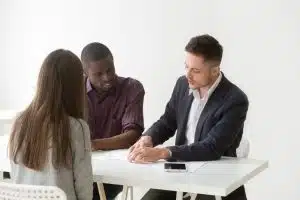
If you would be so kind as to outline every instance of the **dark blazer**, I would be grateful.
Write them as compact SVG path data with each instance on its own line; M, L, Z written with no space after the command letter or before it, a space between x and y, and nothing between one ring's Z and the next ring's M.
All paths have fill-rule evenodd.
M185 76L180 77L177 81L170 100L167 104L164 113L159 120L152 125L144 134L151 136L155 146L163 143L171 137L177 132L175 146L168 147L172 154L171 159L183 161L206 161L219 159L223 156L227 156L236 157L236 149L238 148L243 132L244 123L248 109L248 99L244 92L231 82L222 73L222 78L219 84L208 100L201 114L196 128L195 139L194 143L190 145L186 145L186 127L190 108L194 97L190 94L187 80ZM246 196L243 186L224 199L231 200L245 200Z

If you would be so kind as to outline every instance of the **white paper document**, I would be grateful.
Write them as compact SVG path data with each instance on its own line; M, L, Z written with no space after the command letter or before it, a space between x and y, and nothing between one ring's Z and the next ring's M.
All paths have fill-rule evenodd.
M110 151L105 151L93 152L93 159L102 160L127 160L128 152L128 150L114 150Z

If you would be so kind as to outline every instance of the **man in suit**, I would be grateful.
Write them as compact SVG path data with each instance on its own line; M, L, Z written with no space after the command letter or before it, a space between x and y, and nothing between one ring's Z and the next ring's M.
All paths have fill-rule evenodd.
M247 97L242 90L228 80L220 70L220 65L223 52L223 48L215 38L209 35L201 35L192 38L185 47L186 53L185 68L186 66L186 75L179 78L174 88L171 98L167 104L164 113L144 134L130 149L128 157L129 161L139 163L143 163L154 162L161 159L177 161L207 161L220 159L223 156L227 156L236 157L236 151L242 138L244 123L248 109L248 101ZM176 199L175 191L151 190L141 199L145 200ZM223 198L225 200L247 200L244 187L240 187L229 195ZM159 148L154 147L163 143L174 135L177 130L175 146ZM198 195L196 199L206 200L215 198L209 195Z

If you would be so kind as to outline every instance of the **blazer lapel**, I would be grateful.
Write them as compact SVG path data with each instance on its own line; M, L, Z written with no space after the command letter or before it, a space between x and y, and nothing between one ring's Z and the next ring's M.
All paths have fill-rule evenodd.
M214 113L214 112L218 107L222 105L222 102L225 94L227 93L228 89L228 85L229 81L225 78L224 74L222 74L223 76L221 81L215 90L211 95L206 104L201 114L197 124L195 136L195 142L199 140L201 136L202 130L202 128L206 120L210 114Z

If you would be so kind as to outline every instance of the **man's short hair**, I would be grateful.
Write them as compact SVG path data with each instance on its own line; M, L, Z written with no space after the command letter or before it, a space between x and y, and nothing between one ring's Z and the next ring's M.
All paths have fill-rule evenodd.
M109 56L113 57L111 52L108 47L101 43L95 42L89 44L84 47L81 54L81 58L82 62L89 62L98 61L106 58Z
M216 62L217 66L218 65L221 63L223 51L223 48L219 42L213 37L207 34L203 35L201 35L191 38L187 45L186 44L185 50L190 53L197 55L203 56L205 61L211 61Z

